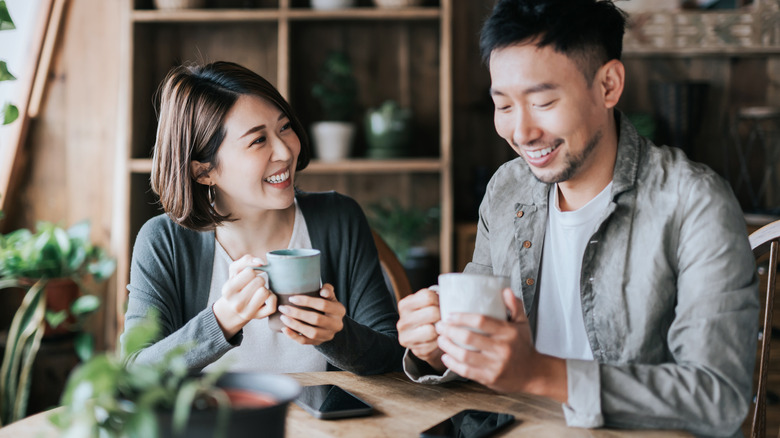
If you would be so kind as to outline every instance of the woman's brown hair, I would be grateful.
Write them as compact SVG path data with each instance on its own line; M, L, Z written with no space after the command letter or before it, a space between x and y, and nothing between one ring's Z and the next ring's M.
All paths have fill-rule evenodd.
M215 62L205 65L178 66L172 69L163 81L158 92L160 100L158 129L154 148L151 181L152 190L159 196L163 210L177 223L187 228L200 231L213 229L224 221L231 220L230 215L220 215L209 202L208 195L209 187L196 181L199 176L192 173L192 160L209 164L208 170L218 167L217 152L225 136L224 118L241 95L254 95L265 99L276 105L289 118L293 130L300 140L301 150L296 165L296 171L304 169L308 164L311 157L311 150L305 130L289 104L272 84L259 75L237 64L229 62Z

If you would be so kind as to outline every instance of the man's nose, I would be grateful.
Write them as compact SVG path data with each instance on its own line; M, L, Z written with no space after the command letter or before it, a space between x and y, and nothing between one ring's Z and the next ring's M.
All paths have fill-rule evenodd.
M513 131L513 141L517 147L518 146L528 145L542 137L542 131L538 126L533 118L528 111L520 110L522 111L517 111Z

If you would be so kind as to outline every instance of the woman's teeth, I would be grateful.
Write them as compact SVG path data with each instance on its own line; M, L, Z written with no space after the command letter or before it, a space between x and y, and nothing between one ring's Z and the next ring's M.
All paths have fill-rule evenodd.
M540 158L547 155L557 148L558 146L559 145L554 145L540 150L534 151L528 151L527 154L532 158Z
M286 181L290 176L290 172L291 171L287 170L281 174L273 175L265 179L268 182L273 184L277 184Z

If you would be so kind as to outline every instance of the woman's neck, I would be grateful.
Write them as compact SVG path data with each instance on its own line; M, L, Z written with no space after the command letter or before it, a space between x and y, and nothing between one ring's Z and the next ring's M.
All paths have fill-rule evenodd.
M234 261L247 254L265 259L267 252L273 250L287 248L291 239L295 218L295 203L283 210L269 210L251 217L244 217L232 222L225 222L215 230L216 239Z

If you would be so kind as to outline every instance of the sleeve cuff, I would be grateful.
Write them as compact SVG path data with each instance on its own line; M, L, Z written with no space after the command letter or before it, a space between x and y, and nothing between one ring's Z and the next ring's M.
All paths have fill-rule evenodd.
M567 403L563 404L563 409L567 425L571 427L594 428L603 426L604 422L601 410L600 389L600 367L598 362L570 359L566 361L567 367L567 380L568 398Z
M452 371L448 369L442 375L432 374L424 374L424 372L432 370L432 368L412 354L409 349L406 349L403 359L403 369L405 373L413 382L425 384L438 384L462 378Z

